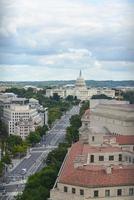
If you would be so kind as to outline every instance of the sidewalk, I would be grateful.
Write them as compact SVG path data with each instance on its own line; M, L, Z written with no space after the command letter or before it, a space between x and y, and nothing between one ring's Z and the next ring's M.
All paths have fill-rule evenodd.
M27 177L26 179L18 181L8 183L4 183L3 186L15 185L24 184L27 182Z

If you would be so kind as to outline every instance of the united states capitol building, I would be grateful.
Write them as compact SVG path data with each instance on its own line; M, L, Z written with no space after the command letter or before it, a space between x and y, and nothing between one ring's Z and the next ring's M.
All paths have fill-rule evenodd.
M65 98L70 95L74 96L72 97L78 97L76 98L82 100L80 101L88 100L94 95L104 94L105 95L109 97L114 98L115 96L115 90L114 90L107 88L88 88L84 79L82 76L82 73L80 69L80 73L79 76L76 80L75 85L68 85L60 87L53 88L51 89L47 89L46 92L46 96L49 97L53 96L54 94L58 94L61 98Z

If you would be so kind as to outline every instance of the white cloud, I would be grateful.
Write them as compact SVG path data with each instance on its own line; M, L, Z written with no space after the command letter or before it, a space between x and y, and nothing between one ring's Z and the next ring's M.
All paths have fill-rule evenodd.
M68 68L73 68L73 67L77 69L84 69L88 67L93 67L97 65L98 64L95 58L93 57L92 56L91 52L87 49L71 49L71 48L66 51L67 52L62 52L58 54L53 55L41 56L39 58L39 64L42 65L49 65L53 67L54 68L58 68L58 67L62 69L63 68L67 69Z
M55 76L58 78L62 73L61 77L70 78L74 75L68 75L70 68L74 71L81 68L93 75L92 78L99 79L97 78L105 79L107 74L109 76L108 72L113 73L113 78L129 78L128 70L126 70L126 65L131 72L133 69L133 63L124 63L133 59L132 52L133 54L133 41L132 30L134 30L133 22L134 12L133 6L125 0L116 0L110 1L104 0L100 1L82 0L14 0L1 0L2 9L1 11L2 21L1 19L0 33L2 44L2 49L7 55L12 54L11 64L15 64L16 61L15 69L21 72L20 69L26 69L23 64L37 73L32 77L38 79L38 76L42 77L42 73L37 70L44 70L43 65L48 72L52 72L47 74L47 78L51 79L51 73L56 73L56 68L64 70ZM23 78L28 79L32 73L27 74L23 73ZM8 78L8 73L5 69L4 76ZM107 59L107 63L103 61ZM119 71L115 69L119 67ZM124 71L126 71L126 75L125 77ZM62 76L64 72L66 76ZM98 76L102 73L102 77ZM5 65L7 61L5 58ZM22 68L20 64L20 63L22 63ZM29 65L35 65L33 67ZM25 60L23 55L25 55Z

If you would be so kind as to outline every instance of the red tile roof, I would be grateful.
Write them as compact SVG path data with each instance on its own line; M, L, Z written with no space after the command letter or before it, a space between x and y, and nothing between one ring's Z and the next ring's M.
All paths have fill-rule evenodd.
M120 147L113 147L109 145L110 146L91 146L87 144L84 144L82 152L82 154L85 154L83 155L90 153L96 153L100 152L100 153L115 152L122 152L122 148Z
M90 113L90 109L88 109L85 111L85 115L89 115Z
M121 136L116 136L116 140L118 144L119 143L121 145L134 145L134 135L119 135Z
M128 167L124 167L120 168L116 167L112 169L112 173L111 174L107 174L104 168L104 167L99 170L99 168L95 170L93 170L90 168L86 169L86 165L85 167L74 168L74 161L77 156L83 154L83 151L85 144L80 144L82 143L78 142L73 145L72 146L70 152L68 153L67 160L66 160L60 175L59 178L59 182L66 184L79 186L88 187L94 187L113 186L130 185L134 184L134 166Z
M119 136L114 135L110 135L108 136L104 136L104 142L105 140L105 139L109 141L110 139L114 139L115 137L115 141L120 145L134 145L134 135L117 135Z
M86 118L89 119L90 115L90 109L87 109L83 115L82 118Z

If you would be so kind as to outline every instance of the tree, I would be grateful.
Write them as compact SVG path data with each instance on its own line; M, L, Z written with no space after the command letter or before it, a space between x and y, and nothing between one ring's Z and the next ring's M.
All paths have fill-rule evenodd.
M73 142L73 143L77 141L78 141L79 137L79 133L78 128L71 126L67 128L66 139L66 140L71 146L72 142Z
M78 129L79 128L81 127L81 120L79 115L73 115L70 120L70 122L71 126L72 126Z
M4 165L2 161L0 161L0 176L2 176L4 167Z
M56 101L59 101L60 100L60 96L56 93L54 93L52 99Z
M49 153L47 158L46 162L47 166L48 164L60 166L58 165L62 163L67 152L67 146L64 142L64 145L62 145L60 144L58 149L56 149Z
M107 96L104 94L100 94L98 95L93 95L91 99L112 99L112 98Z
M66 98L66 100L72 102L74 99L75 98L71 95L68 95Z
M60 118L62 114L62 113L58 107L54 107L56 108L50 108L48 114L48 122L51 127L52 124L55 120Z
M0 120L0 139L5 139L6 138L8 134L6 125Z
M89 101L84 101L82 104L81 108L80 109L80 117L84 114L87 109L89 109Z
M8 153L6 153L2 158L2 162L8 165L11 164L11 159Z
M27 138L27 141L31 144L32 144L33 147L36 143L40 142L41 138L40 134L38 133L40 132L34 131L36 132L31 132Z
M14 147L18 145L21 145L23 142L21 137L19 136L13 135L9 135L11 136L8 136L6 143L7 141L7 149L11 152L12 152Z
M71 143L74 142L78 141L79 137L79 131L78 131L81 126L81 120L79 115L73 115L70 120L70 125L72 126L68 127L67 126L66 140L69 145L73 144Z
M134 91L126 91L128 92L124 92L122 93L123 99L130 102L130 104L134 104Z
M48 132L48 127L49 126L45 125L42 127L40 126L36 128L36 130L39 134L41 137L46 134L47 130Z
M12 152L13 155L15 156L19 156L19 158L20 158L26 155L27 151L27 145L25 144L20 144L22 145L17 145L13 147Z

